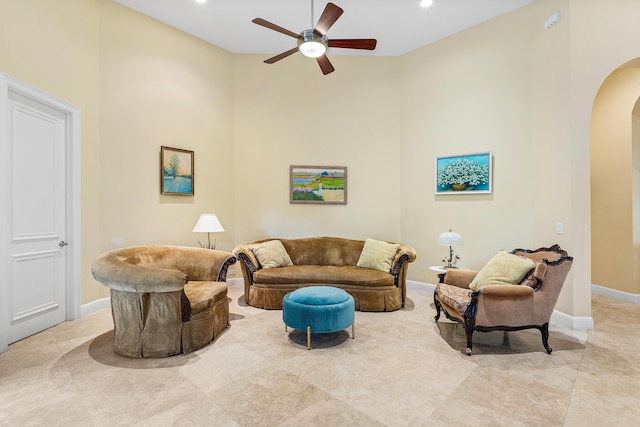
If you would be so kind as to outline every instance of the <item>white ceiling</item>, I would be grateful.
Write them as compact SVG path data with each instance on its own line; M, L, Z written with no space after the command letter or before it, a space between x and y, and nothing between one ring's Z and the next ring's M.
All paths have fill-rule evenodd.
M327 34L329 39L352 38L376 38L378 42L375 52L347 49L329 49L329 54L388 56L400 55L529 4L534 0L435 0L430 8L419 7L419 0L332 0L345 11ZM195 36L233 53L278 54L296 46L295 39L252 23L252 19L259 17L296 33L311 28L311 0L208 0L204 5L191 0L113 0L121 4ZM314 4L314 22L318 19L328 1L316 0Z

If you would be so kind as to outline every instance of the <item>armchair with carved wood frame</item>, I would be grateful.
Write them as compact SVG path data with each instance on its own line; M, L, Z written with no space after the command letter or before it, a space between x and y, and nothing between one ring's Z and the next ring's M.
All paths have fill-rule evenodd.
M472 291L468 286L479 272L460 270L448 270L442 283L437 284L434 294L434 301L437 314L434 320L439 321L441 310L446 317L463 325L466 333L466 354L470 356L472 351L472 336L474 331L486 332L500 330L505 332L534 328L541 331L543 345L549 355L553 349L548 345L549 331L549 322L562 287L574 259L557 245L534 250L516 249L510 253L531 259L535 262L535 267L521 284L482 287L477 291Z

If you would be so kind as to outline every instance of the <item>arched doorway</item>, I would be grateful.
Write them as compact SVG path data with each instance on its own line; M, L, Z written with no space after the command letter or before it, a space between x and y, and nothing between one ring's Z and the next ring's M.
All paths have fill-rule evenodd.
M594 291L625 301L634 302L640 294L640 109L638 101L640 97L640 57L624 64L613 71L602 84L594 101L591 124L591 221L592 235L591 266Z

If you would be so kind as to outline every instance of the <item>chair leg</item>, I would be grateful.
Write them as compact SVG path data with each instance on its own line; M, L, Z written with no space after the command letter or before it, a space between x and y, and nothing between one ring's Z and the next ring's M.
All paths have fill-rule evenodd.
M550 324L546 323L540 327L541 335L542 333L542 338L543 346L545 347L547 354L551 354L552 350L552 348L548 345L549 331L549 325Z
M466 354L471 357L472 349L472 336L474 329L473 327L469 327L468 325L465 325L465 330L467 342L466 349Z
M434 303L436 310L435 322L436 321L438 321L440 316L441 308L439 301L436 298L436 294L434 291Z
M472 345L472 336L475 329L475 319L477 303L477 298L478 292L473 292L472 299L471 303L465 312L465 316L464 322L465 330L467 341L466 354L471 357Z
M471 337L473 336L473 332L476 328L476 308L478 301L477 293L474 293L475 296L472 296L471 303L467 309L464 313L464 330L467 335L467 356L471 356L471 350L473 349L473 345L471 341Z
M504 346L508 346L509 344L509 338L508 331L503 331L503 341L502 345Z

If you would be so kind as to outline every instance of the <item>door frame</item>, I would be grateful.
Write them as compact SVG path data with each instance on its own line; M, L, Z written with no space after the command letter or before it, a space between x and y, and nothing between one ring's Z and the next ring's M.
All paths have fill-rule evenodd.
M6 197L10 194L10 173L11 169L9 144L10 140L9 113L9 93L13 92L32 99L64 113L66 129L65 154L67 164L65 181L67 197L66 206L66 233L65 240L70 243L66 248L66 275L65 294L66 310L65 317L67 321L76 319L80 316L81 288L81 141L80 127L81 121L80 108L14 77L0 71L0 194ZM0 209L0 259L0 316L0 353L8 350L8 338L11 306L8 289L9 285L9 250L8 245L10 230L10 211L7 202Z

